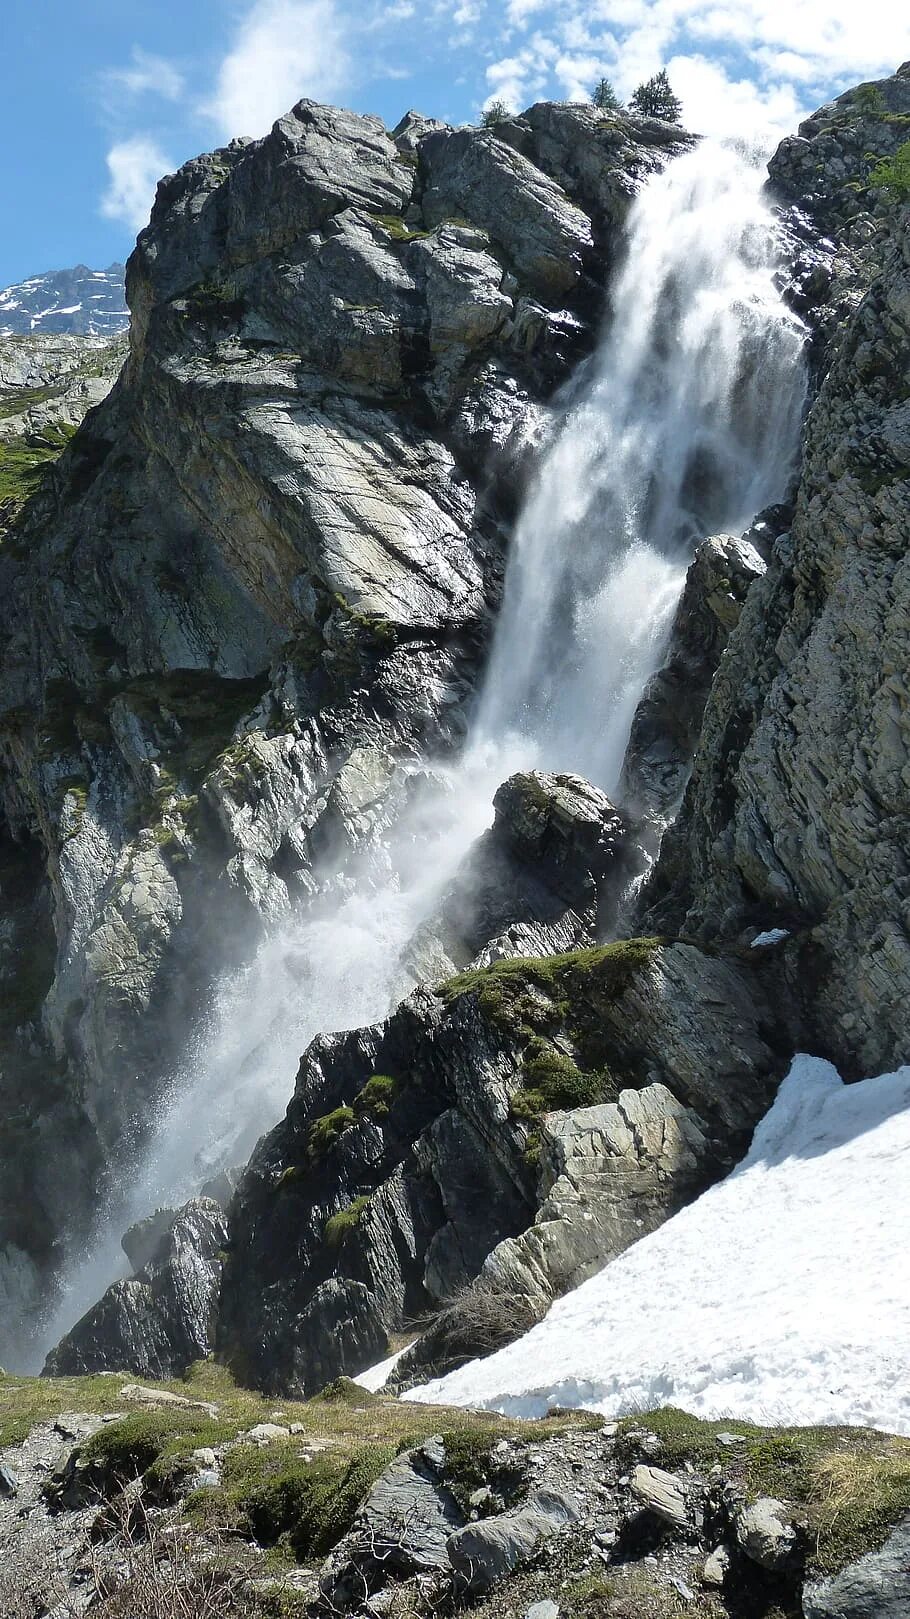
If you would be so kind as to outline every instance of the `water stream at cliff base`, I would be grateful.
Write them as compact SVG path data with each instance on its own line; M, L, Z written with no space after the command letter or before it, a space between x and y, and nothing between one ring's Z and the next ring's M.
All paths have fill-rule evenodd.
M384 1017L403 988L398 959L418 924L429 914L476 836L490 823L492 792L517 767L573 771L614 792L636 703L661 654L695 544L707 534L745 530L757 510L783 497L791 480L804 399L803 330L776 292L772 221L761 197L762 171L733 149L703 142L650 181L630 211L625 259L612 287L611 312L599 345L553 413L553 426L514 532L499 622L467 745L460 759L439 768L443 789L430 815L394 827L382 876L290 921L265 942L251 967L219 988L209 1023L173 1087L142 1167L109 1211L93 1253L72 1265L59 1303L27 1358L37 1362L124 1268L118 1237L128 1224L159 1206L182 1202L221 1164L236 1161L281 1114L289 1098L299 1055L315 1034L359 1026Z

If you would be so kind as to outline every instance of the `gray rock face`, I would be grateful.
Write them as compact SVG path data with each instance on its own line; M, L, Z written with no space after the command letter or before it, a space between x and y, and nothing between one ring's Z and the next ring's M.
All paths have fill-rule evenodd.
M326 1314L324 1284L358 1284L358 1334L370 1319L382 1335L459 1295L478 1276L534 1306L584 1279L727 1167L767 1105L783 1061L768 1040L773 1024L763 985L769 962L753 956L742 969L685 945L663 946L652 940L567 957L558 964L513 961L457 980L438 996L419 990L382 1026L314 1042L303 1059L287 1118L258 1148L231 1208L232 1259L221 1294L220 1343L241 1355L251 1377L273 1391L314 1390L339 1370L357 1373L386 1353L385 1343L364 1346L360 1365L341 1342L334 1305ZM606 1073L617 1088L616 1104L543 1114L603 1091ZM401 1364L402 1377L415 1382L422 1358L413 1348ZM515 1315L516 1333L528 1324L525 1304ZM428 1359L438 1351L428 1334Z
M580 777L533 772L512 776L494 794L494 826L473 846L434 915L425 923L409 946L405 966L422 983L445 977L475 961L482 966L506 956L537 955L593 944L607 929L628 862L629 827L607 796Z
M541 1125L540 1178L541 1204L532 1226L520 1236L501 1243L487 1258L482 1279L530 1297L542 1311L557 1297L574 1288L692 1199L713 1174L716 1149L694 1111L683 1106L663 1084L651 1084L638 1091L622 1091L616 1103L548 1115Z
M152 1254L131 1279L114 1283L97 1303L62 1340L48 1358L44 1373L57 1376L128 1370L140 1376L164 1379L180 1375L192 1361L211 1353L222 1258L228 1235L222 1210L213 1200L197 1199L180 1210L166 1223Z
M664 664L649 682L636 711L625 756L619 796L629 809L650 821L663 822L678 809L695 754L705 705L723 651L739 617L750 585L765 573L764 559L750 537L714 536L702 542L688 571L685 586L676 612ZM772 518L755 538L771 538L786 525Z
M896 199L872 182L872 173L882 159L892 156L906 138L906 118L910 110L910 63L905 63L891 76L849 90L799 125L798 135L782 140L769 165L770 194L782 203L781 226L788 262L786 294L797 310L806 317L815 336L815 359L821 373L842 322L855 310L879 269Z
M874 1073L906 1057L910 955L906 853L910 831L906 790L910 737L904 670L908 662L908 510L910 506L910 455L901 435L910 347L910 229L899 213L884 272L845 329L807 425L803 466L791 536L778 539L766 577L752 588L711 691L694 771L678 828L666 839L653 889L653 922L713 939L735 936L746 926L789 928L790 1003L806 1006L800 1039L831 1055L849 1073Z
M23 1097L16 1160L33 1189L30 1233L6 1206L7 1167L0 1176L0 1284L18 1316L26 1293L38 1296L52 1254L79 1240L94 1207L96 1172L140 1126L180 1054L212 978L255 945L263 926L306 900L350 861L388 863L381 839L409 790L414 758L444 752L458 741L501 581L503 524L550 393L593 342L603 293L582 271L593 228L581 190L573 201L556 176L483 131L456 132L410 114L392 137L377 120L301 101L263 141L236 141L165 178L129 266L130 359L116 388L85 423L0 553L0 872L23 869L28 898L15 915L41 914L31 965L0 935L0 1003L17 1009L0 1057ZM631 120L610 158L615 178L628 163L627 190L675 149ZM560 151L588 133L565 125ZM42 1068L62 1076L53 1086L31 1081ZM598 224L599 253L613 227Z
M536 296L557 303L578 284L592 237L589 217L571 203L562 188L499 139L493 131L460 130L429 135L420 148L423 214L432 227L460 213L484 230L508 257L520 281Z
M802 1603L805 1619L903 1619L910 1603L910 1520L906 1519L892 1533L882 1548L860 1559L830 1580L809 1583L803 1591Z

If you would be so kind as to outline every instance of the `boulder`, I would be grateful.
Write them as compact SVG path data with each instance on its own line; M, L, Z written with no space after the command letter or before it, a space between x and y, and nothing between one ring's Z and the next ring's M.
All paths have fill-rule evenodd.
M449 1570L449 1537L464 1521L464 1515L445 1482L445 1452L442 1440L435 1438L396 1459L383 1472L360 1509L353 1526L328 1559L319 1578L323 1597L337 1606L363 1597L393 1579Z
M593 944L609 925L612 909L631 861L629 824L606 795L579 776L533 771L515 774L499 787L494 797L494 824L470 850L434 914L418 931L404 956L404 966L422 981L443 977L471 963L484 965L507 956L545 954Z
M654 1515L667 1525L678 1531L688 1531L692 1526L692 1518L690 1505L691 1483L687 1480L669 1473L659 1468L640 1464L633 1469L630 1482L631 1491L641 1509Z
M784 1503L769 1497L762 1497L739 1509L734 1520L734 1531L738 1546L749 1559L771 1573L782 1573L798 1564L802 1548L802 1537L794 1522L791 1509Z
M893 1531L883 1546L854 1562L830 1579L808 1582L803 1590L802 1605L805 1619L904 1619L910 1602L910 1518L906 1518Z
M58 1376L94 1374L111 1370L129 1370L143 1377L167 1379L180 1375L190 1363L209 1354L214 1346L214 1328L227 1232L223 1211L213 1200L197 1199L177 1211L150 1258L130 1280L115 1282L49 1354L44 1374Z
M450 1536L447 1545L448 1557L455 1575L456 1589L473 1594L487 1591L537 1555L543 1543L579 1519L580 1514L576 1502L569 1497L546 1491L540 1491L531 1496L525 1504L509 1512L468 1524Z

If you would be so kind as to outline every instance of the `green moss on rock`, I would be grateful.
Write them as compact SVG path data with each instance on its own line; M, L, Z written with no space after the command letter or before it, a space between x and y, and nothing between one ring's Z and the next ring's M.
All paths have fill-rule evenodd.
M347 1106L341 1106L317 1118L310 1126L307 1138L307 1151L311 1161L321 1161L337 1142L342 1134L356 1122L356 1116L352 1108Z
M339 1249L348 1237L359 1225L364 1212L370 1201L370 1195L360 1195L336 1214L327 1220L324 1230L324 1240L330 1249Z
M353 1108L357 1116L368 1116L378 1120L387 1117L401 1089L400 1082L390 1075L373 1074L354 1099Z

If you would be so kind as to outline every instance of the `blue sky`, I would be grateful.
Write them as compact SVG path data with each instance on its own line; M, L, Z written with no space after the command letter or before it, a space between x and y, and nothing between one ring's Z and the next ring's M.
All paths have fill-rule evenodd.
M493 96L518 108L544 96L578 100L606 73L623 96L664 64L683 102L688 126L713 134L732 129L773 136L793 128L800 115L862 78L881 76L910 56L910 27L895 0L417 0L96 0L0 0L0 127L4 159L0 173L0 287L32 273L84 261L96 268L126 255L150 205L158 175L237 133L259 135L302 94L377 113L391 126L409 106L457 122L474 119Z

